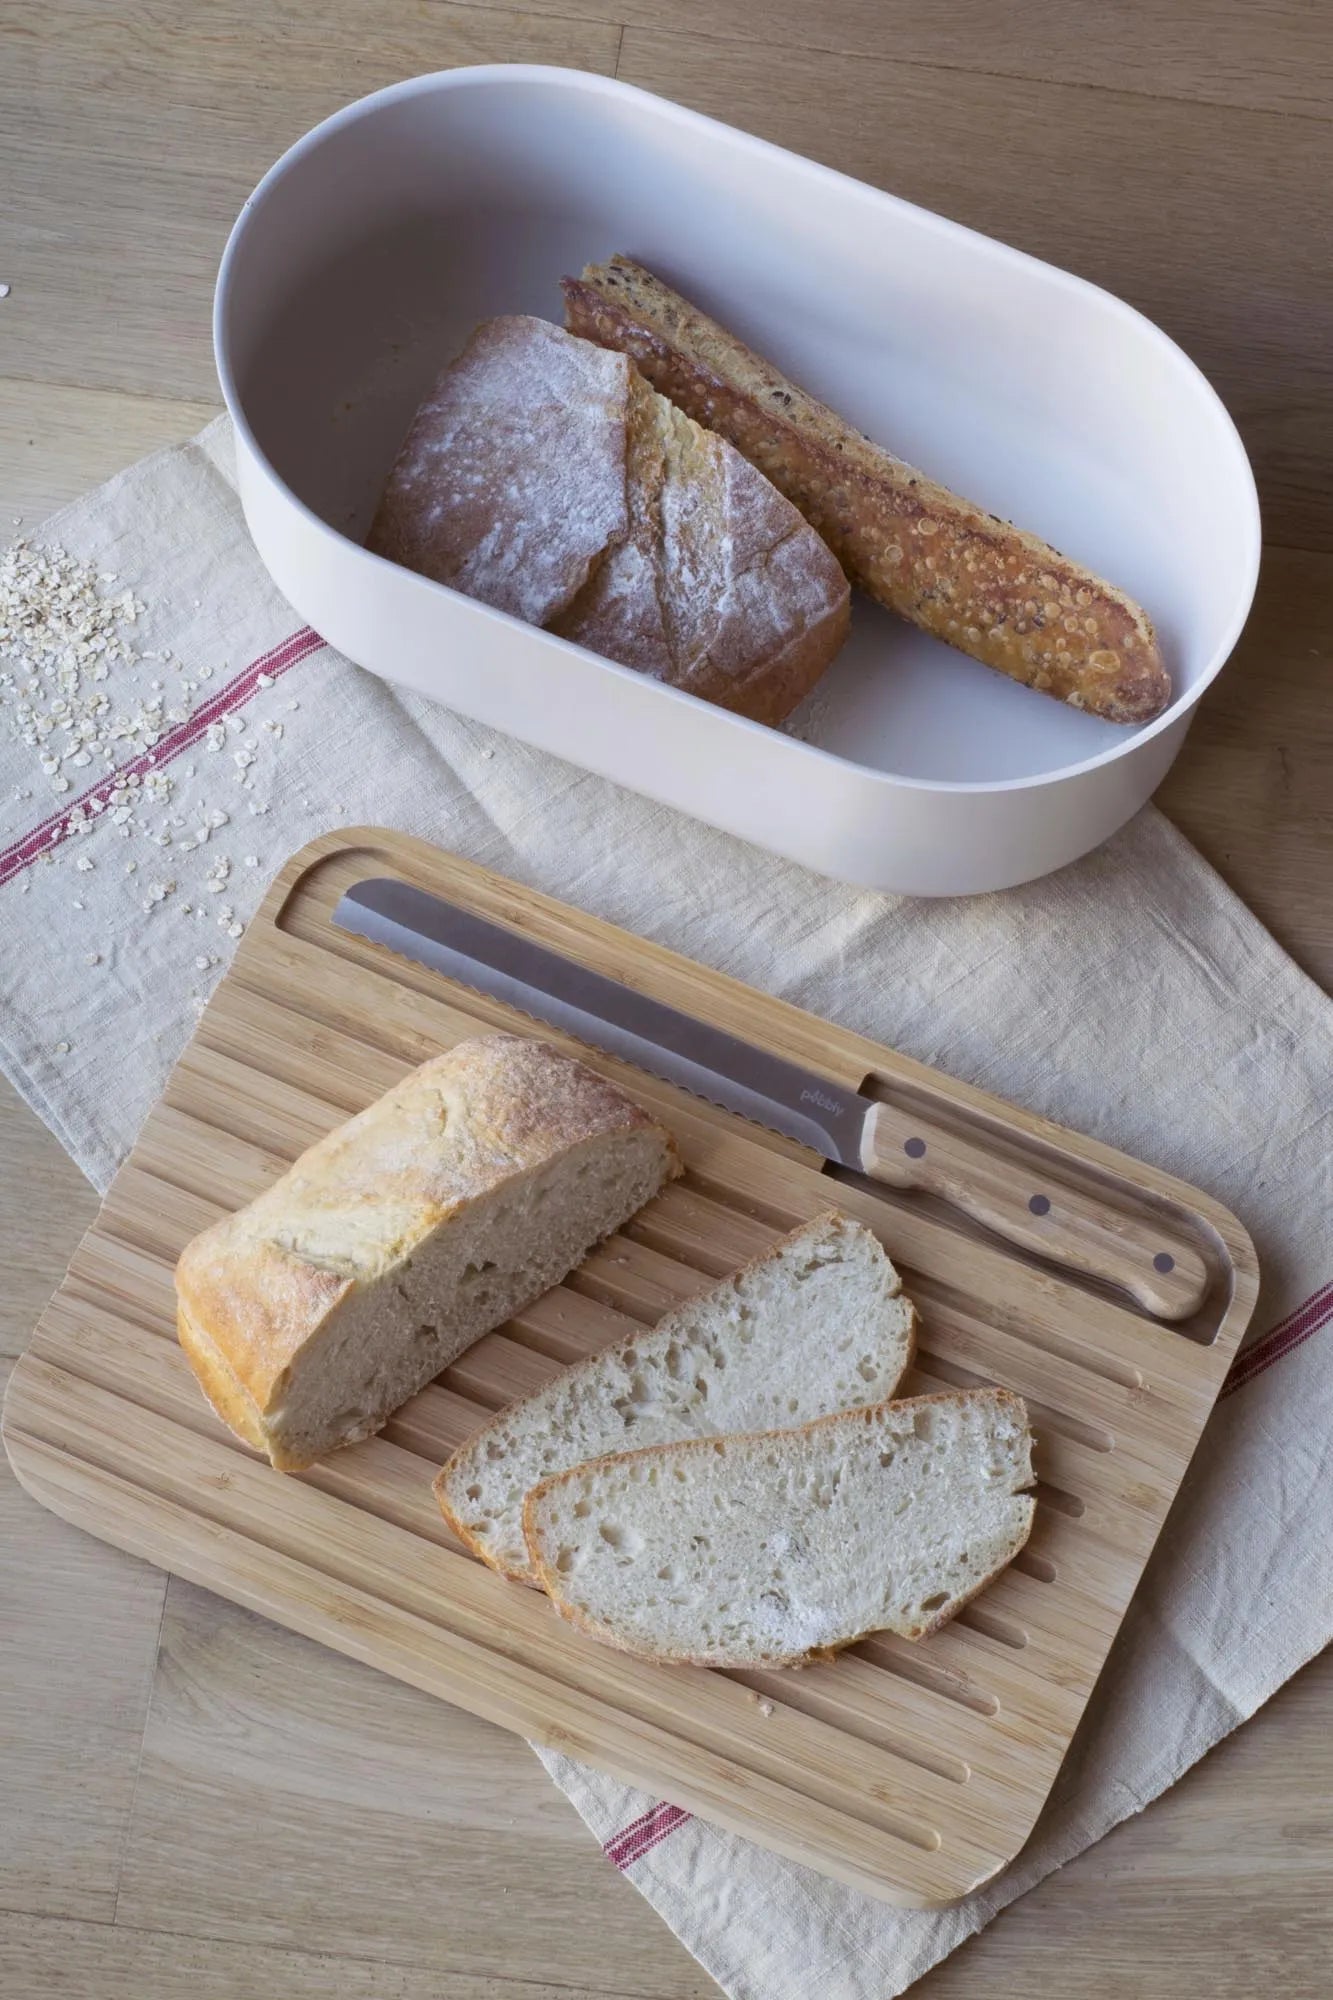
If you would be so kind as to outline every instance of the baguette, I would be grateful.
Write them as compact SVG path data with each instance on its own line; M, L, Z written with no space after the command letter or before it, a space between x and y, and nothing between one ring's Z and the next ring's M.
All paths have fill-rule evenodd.
M484 322L422 403L390 475L368 539L372 551L650 676L764 723L781 722L815 685L846 636L850 592L837 560L800 514L743 456L658 396L624 356L578 339L542 319L516 315Z
M736 1274L671 1311L651 1331L641 1332L568 1370L485 1425L447 1463L434 1482L437 1498L450 1527L486 1562L510 1578L536 1584L521 1525L524 1495L542 1479L579 1463L628 1446L788 1424L891 1396L911 1360L916 1315L878 1238L853 1219L831 1211L798 1228Z
M567 324L573 332L628 354L658 390L692 417L718 431L767 475L827 541L853 583L924 631L1027 685L1114 722L1142 723L1158 715L1171 700L1171 685L1149 617L1129 596L1039 540L940 486L864 436L643 268L618 255L563 282Z
M681 1166L671 1137L624 1092L589 1068L536 1040L498 1034L464 1042L410 1073L384 1097L310 1148L270 1189L187 1244L176 1269L179 1338L203 1389L222 1419L282 1471L297 1471L332 1449L364 1439L470 1344L564 1278L590 1248L639 1209Z
M881 1629L914 1641L937 1631L1023 1548L1034 1517L1030 1435L1024 1403L1004 1390L988 1389L929 1396L828 1416L796 1429L659 1445L601 1458L540 1483L525 1500L524 1527L532 1560L556 1608L570 1622L619 1649L659 1663L744 1668L800 1665L828 1656Z

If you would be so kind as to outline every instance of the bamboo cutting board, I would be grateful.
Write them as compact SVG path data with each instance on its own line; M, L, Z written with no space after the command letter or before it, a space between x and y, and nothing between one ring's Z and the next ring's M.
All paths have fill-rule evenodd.
M325 837L292 858L275 882L12 1378L3 1419L7 1449L22 1484L65 1518L286 1625L890 1901L922 1906L958 1898L1004 1866L1022 1846L1045 1799L1250 1315L1258 1282L1249 1238L1227 1210L1179 1182L483 870L396 834L364 829ZM614 1061L580 1050L658 1112L679 1137L689 1171L557 1290L466 1353L373 1439L294 1478L279 1476L223 1430L206 1405L174 1340L173 1261L190 1235L267 1186L304 1147L427 1057L479 1029L533 1030L526 1018L333 929L329 915L343 889L369 875L400 875L896 1107L986 1153L1007 1179L1096 1206L1126 1240L1184 1242L1204 1261L1207 1295L1190 1318L1166 1325L1110 1288L1001 1241L936 1197L829 1172L807 1151ZM724 1274L833 1200L878 1231L922 1314L922 1340L909 1391L998 1382L1027 1397L1038 1440L1039 1503L1033 1537L1018 1561L945 1631L915 1646L886 1635L803 1672L716 1673L638 1665L564 1626L541 1596L495 1577L458 1548L438 1515L429 1484L441 1460L497 1407Z

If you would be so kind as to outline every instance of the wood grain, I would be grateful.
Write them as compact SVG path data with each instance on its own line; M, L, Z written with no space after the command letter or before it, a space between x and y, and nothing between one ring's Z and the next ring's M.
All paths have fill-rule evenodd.
M328 0L316 10L291 0L256 13L244 4L104 6L97 0L64 0L54 11L37 0L11 0L0 15L0 126L3 130L0 265L12 294L0 303L0 374L206 401L216 394L209 329L215 270L231 224L258 177L302 132L348 100L413 73L492 60L529 61L611 71L620 31L609 24L416 0L377 10L373 30L357 0Z
M32 1501L4 1463L0 1468L0 1767L3 1776L3 1807L0 1811L0 1907L107 1922L114 1913L122 1841L131 1810L167 1578L157 1570L79 1533ZM9 1364L0 1362L0 1380L8 1378Z
M1215 2000L1254 2000L1279 1979L1283 2000L1326 2000L1331 1929L1327 1917L1328 1856L1333 1838L1329 1713L1333 1695L1333 1651L1305 1669L1252 1720L1212 1751L1179 1785L1055 1873L911 1989L913 2000L971 2000L981 1990L1039 2000L1069 2000L1075 1967L1077 1991L1113 2000L1179 2000L1205 1993Z
M401 73L461 59L450 11L396 0L370 31L344 0L325 10L330 47L287 61L290 14L246 4L185 10L180 0L118 0L94 46L87 0L60 0L42 19L11 4L1 25L0 277L15 289L0 305L0 373L33 375L0 391L0 538L140 451L170 440L171 405L156 419L152 401L175 390L212 405L207 319L213 262L235 200L308 118L365 89L385 27L400 37ZM1203 1989L1219 2000L1251 2000L1278 1975L1290 2000L1323 2000L1333 1939L1325 1893L1333 1784L1333 1655L1313 1666L1170 1793L1024 1899L914 1990L945 2000L981 1988L1065 2000L1073 1965L1086 2000L1176 2000ZM1219 9L1208 0L1125 0L1098 10L1035 0L1021 11L976 0L925 10L900 0L675 1L682 95L726 40L745 46L759 76L749 121L793 122L808 103L837 164L882 160L885 185L899 149L883 79L918 66L1141 93L1329 119L1333 114L1333 20L1301 0ZM1272 549L1280 517L1268 506L1270 544L1255 617L1235 661L1207 701L1162 796L1174 816L1307 968L1332 986L1333 714L1327 683L1328 559ZM18 1916L0 1926L0 1987L7 1992L145 2000L337 1991L352 2000L492 2000L489 1982L366 1958L323 1958L319 1930L291 1916L298 1950ZM1181 108L1183 195L1172 180L1152 215L1138 194L1151 163L1138 161L1121 207L1115 158L1089 217L1103 250L1133 280L1142 231L1158 285L1161 240L1207 297L1221 298L1242 408L1282 401L1291 351L1305 352L1327 309L1299 272L1300 221L1283 219L1284 174L1268 150L1247 158L1248 121L1216 123L1232 140L1232 174L1251 183L1242 205L1271 213L1289 280L1248 290L1222 229L1192 230L1213 163L1188 106ZM11 1346L26 1330L96 1205L53 1138L5 1092L0 1098L0 1309ZM504 1926L516 1954L562 1990L612 1995L615 1968L651 1966L664 1991L712 1991L644 1903L625 1893L613 1914L597 1903L608 1869L577 1828L562 1862L604 1924L605 1968L594 1984L576 1972L584 1942L533 1918L516 1924L498 1891L454 1911L462 1947ZM79 1602L42 1587L52 1530L74 1547L77 1537L20 1497L5 1597L6 1715L26 1687L31 1717L46 1660L114 1649L124 1616L115 1591L79 1582ZM3 1767L4 1831L42 1821L45 1854L87 1855L84 1769L54 1751L83 1713L56 1703L45 1759ZM263 1875L268 1789L286 1790L287 1733L271 1729L267 1786L229 1782L222 1733L196 1748L214 1811L232 1834L225 1883L251 1848ZM589 21L657 29L656 0L531 0L524 15L478 18L473 47L503 59L559 48L526 25L533 15ZM978 129L926 145L918 197L947 212L964 174L1007 173L983 108ZM326 1903L344 1886L368 1900L382 1851L363 1847L356 1818L325 1816L317 1862ZM1045 227L1077 265L1088 192L1079 119L1063 116L1049 160L1076 190ZM518 1758L494 1788L520 1818L550 1803L545 1774ZM307 1721L350 1668L312 1653L296 1685ZM878 59L833 68L764 65L782 43ZM19 1883L7 1844L3 1896L39 1909L54 1877L37 1869ZM447 1762L440 1783L456 1827L468 1828L476 1794L451 1792ZM566 57L603 68L616 30ZM121 1571L116 1553L85 1542L103 1577ZM544 2000L547 1989L503 1981L495 1993ZM1333 491L1324 459L1312 506L1325 513ZM177 1591L172 1611L188 1627L196 1594ZM336 1734L329 1755L356 1756L358 1736ZM93 1887L115 1879L107 1841ZM479 1852L491 1838L486 1815L470 1831ZM1306 404L1293 393L1289 425L1299 434ZM109 375L133 394L96 393ZM1021 190L1005 196L1022 221Z
M959 1895L1018 1851L1048 1790L1249 1315L1256 1284L1250 1245L1227 1212L1181 1184L482 869L395 834L325 835L282 869L16 1372L5 1405L5 1441L24 1483L71 1519L388 1672L543 1742L556 1744L795 1858L896 1901L935 1902ZM837 1201L881 1233L925 1317L911 1390L997 1381L1026 1396L1038 1435L1039 1523L1029 1552L928 1648L928 1667L959 1673L992 1704L986 1715L902 1681L900 1643L880 1636L853 1663L771 1678L772 1716L757 1711L753 1690L718 1674L682 1675L624 1659L558 1623L540 1596L510 1587L449 1545L428 1499L428 1479L452 1445L455 1409L491 1410L551 1377L562 1362L529 1341L525 1314L471 1349L372 1443L290 1481L253 1462L207 1413L172 1335L174 1259L200 1224L249 1199L306 1146L379 1092L426 1044L438 1048L493 1025L530 1033L526 1019L331 927L332 904L354 879L389 873L417 883L712 1022L920 1108L924 1121L1040 1180L1056 1210L1091 1205L1128 1245L1154 1234L1201 1257L1209 1295L1177 1335L1071 1273L1059 1277L984 1235L958 1208L937 1215L910 1195L838 1185ZM769 1237L826 1206L832 1191L817 1156L605 1058L591 1057L664 1117L679 1138L690 1179L588 1258L558 1296L565 1348L592 1352L623 1325L649 1321L732 1263L739 1239L761 1219Z
M5 1080L0 1077L0 1243L3 1247L3 1282L0 1286L0 1356L18 1356L28 1344L35 1321L63 1276L74 1241L96 1214L97 1197L78 1169Z
M146 1931L119 1923L115 1926L45 1920L28 1916L0 1916L0 1990L30 2000L70 2000L71 1994L111 2000L245 2000L269 1993L287 2000L465 2000L578 2000L579 1993L600 2000L635 2000L634 1989L600 1983L585 1987L491 1978L439 1968L415 1970L366 1958L317 1951L235 1945L211 1936L185 1936ZM660 1989L687 2000L717 1991L710 1982L692 1985L684 1952L673 1948L685 1983ZM345 1859L354 1867L350 1844Z
M1156 319L1204 368L1230 407L1253 459L1269 538L1303 548L1333 548L1333 389L1326 365L1324 329L1333 313L1333 263L1323 253L1322 191L1333 177L1333 123L1079 87L789 49L780 42L743 48L630 28L624 39L617 74L933 209L1104 285Z
M138 458L186 440L216 414L220 401L186 401L92 390L60 383L0 379L0 546L37 525L55 508L89 490Z
M608 1867L589 1868L589 1837L518 1739L352 1661L330 1658L322 1648L175 1579L170 1586L132 1829L125 1848L117 1923L293 1950L318 1939L323 1953L418 1968L448 1980L545 1983L552 1970L552 1936L562 1983L592 1992L691 2000L714 1990L661 1927L644 1928L633 1890Z

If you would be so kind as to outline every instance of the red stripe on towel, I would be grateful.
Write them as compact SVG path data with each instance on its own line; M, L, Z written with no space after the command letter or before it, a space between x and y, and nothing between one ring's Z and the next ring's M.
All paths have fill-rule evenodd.
M87 809L97 799L105 806L111 792L133 775L144 777L196 743L212 724L256 693L261 674L275 680L325 645L321 637L307 626L253 662L145 752L106 775L80 795L0 853L0 887L72 835L71 818L78 806Z
M1259 1341L1238 1356L1221 1391L1222 1397L1233 1393L1300 1346L1333 1320L1333 1282L1322 1288Z
M681 1808L662 1802L630 1824L604 1844L604 1851L615 1866L623 1871L657 1845L678 1827L688 1822L691 1816Z

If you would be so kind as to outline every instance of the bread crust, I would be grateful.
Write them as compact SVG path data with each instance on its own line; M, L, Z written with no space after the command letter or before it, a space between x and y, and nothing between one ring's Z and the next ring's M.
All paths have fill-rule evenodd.
M508 315L483 323L423 401L390 475L368 539L371 550L654 678L760 722L779 723L811 691L847 635L851 592L836 557L798 511L743 454L664 400L623 354L530 316Z
M442 1223L581 1142L640 1129L659 1133L674 1176L682 1170L674 1141L640 1105L599 1073L534 1038L495 1035L469 1039L412 1071L380 1099L309 1148L276 1183L244 1208L210 1226L184 1248L176 1268L179 1337L203 1388L222 1419L284 1469L295 1469L270 1438L266 1414L281 1397L286 1372L353 1288L377 1284Z
M640 266L619 256L563 281L567 326L581 336L628 354L657 389L697 420L717 430L764 472L826 540L855 584L921 629L1017 680L1111 721L1142 724L1164 711L1173 692L1150 619L1125 593L1031 535L949 491L874 443Z
M465 1454L470 1454L482 1438L511 1419L518 1405L509 1403L471 1435L438 1472L431 1486L447 1525L473 1555L507 1579L538 1590L544 1587L537 1577L496 1559L463 1522L450 1503L448 1484L452 1471ZM641 1329L572 1365L559 1378L564 1385L595 1374L610 1356L617 1355L628 1358L646 1333L667 1332L676 1316L689 1314L693 1301L688 1301L664 1314L652 1329ZM833 1220L846 1220L838 1209L830 1207L776 1241L719 1282L735 1287L782 1253L793 1235ZM912 1301L905 1301L910 1311L906 1354L899 1380L906 1375L915 1358L919 1318ZM901 1297L901 1280L896 1296Z
M601 1643L656 1665L717 1666L714 1656L689 1653L656 1653L637 1647L563 1597L559 1573L543 1559L533 1519L536 1506L546 1493L588 1471L585 1464L540 1481L525 1498L523 1513L524 1537L540 1583L562 1618ZM915 1630L900 1635L915 1643L942 1629L1008 1566L1027 1543L1035 1516L1035 1500L1030 1500L1021 1532L1015 1537L1007 1554L977 1579L972 1587ZM778 1440L815 1433L827 1426L876 1421L888 1402L854 1410L836 1412L790 1430L779 1429L744 1434L747 1441ZM813 1647L796 1654L777 1655L762 1662L763 1667L800 1667L830 1661L882 1628L871 1627L828 1646ZM589 1463L608 1466L668 1453L709 1452L719 1440L705 1437L642 1447L635 1451L612 1453ZM967 1401L969 1392L951 1391L892 1400L892 1407L901 1412L930 1406L955 1407ZM1028 1426L1027 1406L1021 1397L998 1387L991 1392Z

